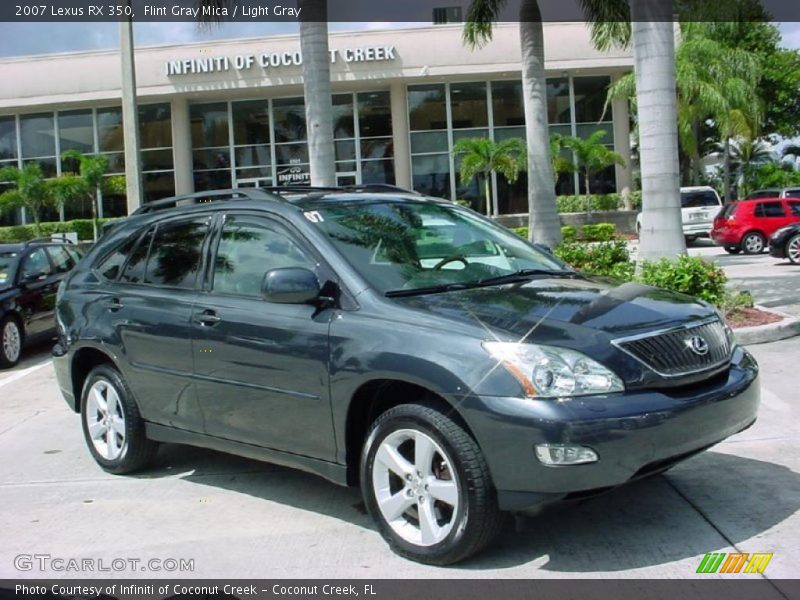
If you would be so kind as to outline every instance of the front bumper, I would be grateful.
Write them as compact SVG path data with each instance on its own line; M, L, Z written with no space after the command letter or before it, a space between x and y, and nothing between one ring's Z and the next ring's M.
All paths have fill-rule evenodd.
M757 364L744 349L736 347L730 369L724 374L691 387L668 390L635 390L608 396L591 396L562 400L542 400L498 397L472 396L463 399L461 409L485 455L496 487L501 508L508 510L522 510L572 494L613 487L661 470L746 428L755 421L760 398ZM534 446L541 443L589 446L599 455L599 462L570 466L545 466L535 457Z

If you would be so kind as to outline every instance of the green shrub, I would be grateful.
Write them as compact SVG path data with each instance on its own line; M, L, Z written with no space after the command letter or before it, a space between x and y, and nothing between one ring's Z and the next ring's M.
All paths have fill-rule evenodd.
M528 227L524 226L523 227L519 227L511 228L511 231L518 235L519 236L526 239L528 238Z
M13 243L26 241L38 237L49 237L53 234L68 233L76 233L80 241L93 240L93 234L92 221L88 219L76 219L76 220L61 222L44 222L40 224L40 234L37 235L33 225L24 225L4 227L0 227L0 243ZM102 233L102 225L115 219L98 219L98 226Z
M718 306L722 304L725 298L727 278L723 270L712 263L697 257L681 256L676 260L672 261L665 258L658 261L642 263L641 272L638 278L643 283L700 298Z
M616 226L611 223L598 223L596 224L586 224L581 229L582 239L589 241L609 241L615 238Z
M566 243L557 247L554 253L558 258L575 269L589 274L614 277L621 279L630 280L633 274L633 267L627 245L623 240L602 242L597 244L576 243Z
M614 193L613 194L597 195L569 195L557 196L556 200L558 213L564 213L599 211L609 211L616 210L622 206L622 199L620 194Z
M561 231L562 235L563 243L571 243L576 241L578 232L574 226L566 225L561 227Z
M582 196L557 196L556 200L557 206L557 211L560 213L564 213L585 212L587 204L586 199Z

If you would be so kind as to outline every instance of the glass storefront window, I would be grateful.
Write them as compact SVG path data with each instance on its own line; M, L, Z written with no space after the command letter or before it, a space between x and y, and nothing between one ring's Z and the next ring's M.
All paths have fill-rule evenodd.
M275 139L275 143L280 143L302 141L306 140L307 135L305 109L303 98L291 98L287 99L277 99L273 101L273 115L274 119L273 123Z
M359 120L359 133L361 137L391 136L393 133L391 116L390 95L388 92L368 92L357 94L357 101Z
M17 146L16 123L15 117L0 117L0 161L4 161L16 159L18 154Z
M447 129L447 117L445 84L409 86L407 95L410 127L411 131Z
M412 158L413 189L427 195L443 198L451 198L450 163L450 154L441 154L414 156Z
M48 157L55 157L56 153L54 116L51 112L46 114L24 115L20 117L20 130L22 158Z
M124 151L123 129L121 108L106 108L97 110L97 121L99 144L99 151L104 152Z
M546 89L547 89L548 118L549 124L570 123L572 115L570 105L569 82L569 78L555 78L553 79L547 79Z
M391 158L385 160L370 160L362 161L361 171L363 184L372 184L381 183L395 185L394 162Z
M332 96L333 113L334 133L335 139L350 138L355 138L353 99L352 94L343 94Z
M174 173L170 172L161 172L157 173L143 173L143 182L144 202L149 202L175 195Z
M58 122L60 149L62 153L68 150L74 150L84 154L90 154L94 152L94 128L92 114L91 110L84 110L82 111L76 111L62 112L58 113Z
M190 113L192 145L195 149L201 148L225 146L229 146L228 112L226 103L216 103L212 104L190 105Z
M234 131L234 145L270 144L270 137L269 107L267 100L232 102L232 112ZM223 143L227 144L227 140Z
M491 88L493 115L494 127L517 126L525 124L523 100L522 87L521 81L503 81L501 82L491 82Z
M270 145L255 145L253 146L244 146L236 148L235 153L237 167L267 166L271 164Z
M574 77L573 82L575 98L575 122L580 123L597 123L601 121L611 121L611 110L604 111L608 87L610 83L610 77L605 76Z
M488 126L487 96L486 83L465 83L451 84L450 89L451 117L453 129L484 127Z
M391 138L374 138L374 139L361 140L361 148L360 148L362 160L391 158L393 155L393 142Z
M171 112L171 106L168 104L154 104L139 107L140 142L143 149L161 148L172 147Z

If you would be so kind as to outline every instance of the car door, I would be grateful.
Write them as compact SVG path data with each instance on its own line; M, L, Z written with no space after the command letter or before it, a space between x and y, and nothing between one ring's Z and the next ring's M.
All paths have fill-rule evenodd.
M329 325L334 313L331 309L319 309L308 304L279 304L266 302L261 296L262 283L267 270L284 267L303 267L316 272L320 278L324 268L315 253L296 232L282 222L259 215L227 214L220 228L207 291L202 292L194 307L193 318L195 370L198 398L206 418L206 432L211 435L325 460L334 460L335 452L328 385Z
M769 238L776 230L790 222L787 215L786 204L785 200L776 199L769 201L761 201L755 208L754 215L756 218L758 228Z
M102 300L105 314L120 346L129 372L128 380L146 420L198 432L203 430L203 419L197 404L193 379L193 362L190 324L192 311L208 246L208 238L212 216L198 216L171 218L151 227L143 234L130 254L118 279L103 286L104 296ZM101 266L113 277L118 267L112 264Z
M28 338L43 336L53 331L55 327L54 312L57 289L60 278L54 271L46 250L43 246L31 248L22 259L18 275L18 285L20 292L17 302L20 306L24 321L25 334Z

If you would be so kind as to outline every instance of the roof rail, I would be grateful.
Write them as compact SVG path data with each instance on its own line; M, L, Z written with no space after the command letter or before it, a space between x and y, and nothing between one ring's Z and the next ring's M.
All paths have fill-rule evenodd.
M131 214L130 216L150 213L179 207L212 202L242 199L260 200L283 201L281 197L261 188L237 188L233 189L218 190L199 192L171 197L147 203L143 205Z
M67 243L71 244L74 243L63 234L52 234L58 236L63 236L59 239L54 239L51 237L41 237L28 240L24 241L23 244L25 246L32 244L39 243Z

